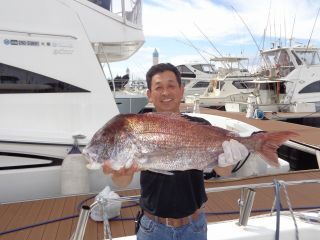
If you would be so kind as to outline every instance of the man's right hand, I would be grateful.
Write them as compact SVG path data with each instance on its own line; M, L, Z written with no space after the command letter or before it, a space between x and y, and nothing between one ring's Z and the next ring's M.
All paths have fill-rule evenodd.
M138 167L136 163L134 163L128 168L123 167L118 170L114 170L111 165L111 162L106 160L102 166L103 171L105 175L111 174L112 178L112 179L119 187L123 187L123 188L127 186L131 183L133 176L135 172L139 171Z

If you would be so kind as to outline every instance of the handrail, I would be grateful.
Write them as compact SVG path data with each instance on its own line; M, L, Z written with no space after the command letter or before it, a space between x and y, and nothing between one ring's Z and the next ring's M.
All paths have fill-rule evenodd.
M320 151L320 149L319 147L306 144L298 142L298 141L289 140L283 144L288 147L292 148L308 153L315 155L317 151Z
M211 188L206 189L207 194L208 193L219 192L235 190L239 190L243 188L249 188L254 189L265 188L274 187L275 185L273 182L271 183L265 183L253 184L239 185L223 187ZM287 185L294 185L307 184L320 183L320 179L310 179L312 180L308 180L290 181L282 181Z
M4 29L0 29L0 32L12 34L17 34L26 35L30 37L31 36L50 37L61 38L65 38L70 39L77 40L77 37L70 35L55 34L49 33L39 33L35 32L17 31Z
M320 179L309 179L311 180L288 181L276 180L271 183L263 183L231 186L212 188L206 188L206 193L218 192L235 190L242 189L241 196L239 203L240 210L239 225L246 225L251 212L255 194L255 189L261 188L276 187L277 184L288 185L312 184L316 183L320 183ZM117 198L99 199L93 203L90 207L84 205L81 211L76 230L72 236L71 235L71 240L82 240L84 236L85 231L87 222L90 212L97 204L101 204L103 211L105 211L105 207L108 202L116 202L139 201L141 195L136 195L132 196L125 196ZM110 240L112 237L110 227L108 219L104 219L104 238L107 234Z

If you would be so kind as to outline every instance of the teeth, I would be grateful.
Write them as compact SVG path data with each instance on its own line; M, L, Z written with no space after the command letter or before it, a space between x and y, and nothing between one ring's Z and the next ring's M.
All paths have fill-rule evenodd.
M172 100L173 99L165 99L161 101L165 102L168 102Z

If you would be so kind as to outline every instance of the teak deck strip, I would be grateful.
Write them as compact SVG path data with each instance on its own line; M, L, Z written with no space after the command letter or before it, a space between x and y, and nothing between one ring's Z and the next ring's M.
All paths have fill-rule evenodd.
M76 214L78 213L78 206L83 200L87 199L92 196L76 196L60 198L0 205L0 232L28 225ZM75 218L67 220L61 221L16 232L0 236L0 240L9 240L13 239L30 240L66 240L70 238L75 229L78 218ZM208 201L205 207L205 212L214 212L216 213L227 212L229 214L207 215L208 222L213 222L239 218L237 202L240 196L240 190L233 190L224 192L208 193ZM268 183L273 181L273 179L289 181L293 181L311 179L320 179L320 170L309 170L307 171L291 172L284 174L254 177L244 179L226 180L206 181L206 188L262 183ZM303 184L305 185L288 186L288 193L293 207L320 206L320 184ZM274 199L274 189L270 188L256 189L256 194L253 207L253 211L259 209L270 209ZM134 224L133 220L124 220L122 221L111 221L111 231L114 238L134 234ZM103 226L101 222L95 222L89 218L84 239L94 239L101 240L103 237ZM134 218L139 208L138 206L133 206L121 209L121 218ZM119 192L120 195L135 195L139 194L139 190L132 190L128 191ZM282 189L281 194L283 208L288 206ZM86 204L91 204L94 199L90 199ZM261 212L259 213L252 213L252 215L267 213ZM122 205L127 205L131 203L125 203ZM236 211L236 214L231 213Z

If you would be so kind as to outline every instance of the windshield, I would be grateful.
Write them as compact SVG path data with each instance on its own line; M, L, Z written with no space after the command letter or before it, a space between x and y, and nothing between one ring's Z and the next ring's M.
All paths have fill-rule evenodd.
M263 66L267 69L272 69L274 73L274 77L284 77L288 75L291 71L295 69L294 65L286 49L278 49L280 50L263 53L263 57L265 61Z
M142 15L141 0L124 0L123 2L119 0L88 0L91 2L105 9L125 18L125 20L135 24L141 25L142 23Z
M318 51L295 51L296 54L305 64L312 65L320 64L320 60L319 53Z
M192 67L194 67L196 69L205 73L213 73L214 71L214 66L207 64L195 64L197 65L192 65Z

